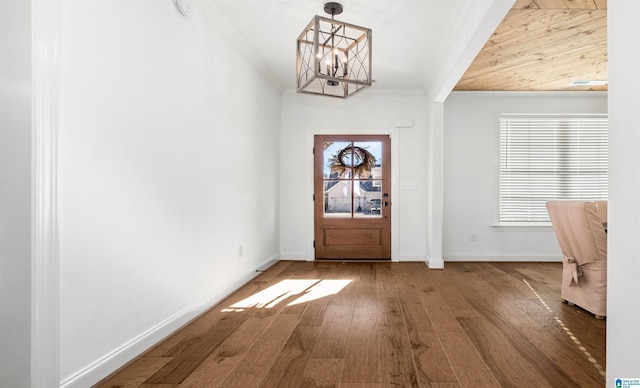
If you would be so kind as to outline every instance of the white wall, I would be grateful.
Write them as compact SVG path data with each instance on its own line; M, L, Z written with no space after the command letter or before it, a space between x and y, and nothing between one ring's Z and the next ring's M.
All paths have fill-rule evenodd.
M598 92L526 93L454 92L445 100L444 135L444 229L443 254L445 261L464 260L496 261L539 260L560 260L561 256L555 235L551 227L504 227L493 226L497 202L497 162L499 155L499 114L504 113L607 113L607 94ZM477 234L477 241L470 241L470 233Z
M25 387L30 385L31 302L31 138L31 18L30 1L0 1L0 350L0 387Z
M256 268L279 256L279 96L234 48L232 44L197 7L188 19L179 15L171 1L126 1L108 2L62 1L59 156L58 173L60 260L60 375L64 386L88 386L254 276ZM245 253L239 257L240 245Z
M313 187L313 158L312 151L314 134L339 134L398 133L392 141L392 243L392 260L425 260L426 238L427 147L427 99L420 94L386 95L364 92L356 97L345 100L286 93L282 97L282 123L281 196L281 253L283 258L298 260L313 260L313 205L312 201ZM395 128L396 120L414 120L413 128ZM401 184L416 183L417 190L401 190Z
M638 278L640 268L640 185L640 3L634 0L608 0L609 113L609 188L607 326L607 387L614 387L615 378L640 378L640 365L638 355L640 347L640 332L637 327L640 320L640 284Z

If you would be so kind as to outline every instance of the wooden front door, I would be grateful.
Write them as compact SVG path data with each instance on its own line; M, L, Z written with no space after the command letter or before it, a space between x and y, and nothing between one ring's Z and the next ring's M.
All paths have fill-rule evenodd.
M352 136L340 135L317 135L314 144L314 217L315 259L391 259L390 139L388 135L356 135Z

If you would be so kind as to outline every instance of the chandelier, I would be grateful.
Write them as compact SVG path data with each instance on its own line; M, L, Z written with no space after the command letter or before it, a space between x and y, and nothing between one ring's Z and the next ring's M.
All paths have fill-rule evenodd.
M343 98L348 97L370 86L372 82L371 73L371 39L372 33L371 29L366 28L335 20L334 16L342 13L343 9L341 4L334 2L324 4L325 13L331 14L331 18L315 16L300 35L297 41L297 92Z

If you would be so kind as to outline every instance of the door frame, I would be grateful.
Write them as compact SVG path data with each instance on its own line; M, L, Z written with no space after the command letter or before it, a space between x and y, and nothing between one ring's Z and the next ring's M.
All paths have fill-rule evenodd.
M305 206L306 222L306 241L308 241L306 252L306 261L315 261L315 251L313 246L314 236L314 204L313 200L314 188L314 157L313 153L314 139L316 135L389 135L391 143L391 197L394 202L394 206L391 206L391 262L398 262L398 243L399 229L398 220L400 197L398 179L399 138L397 128L377 129L316 129L308 132L306 141L307 147L306 173L307 175L305 192L308 199L307 206Z

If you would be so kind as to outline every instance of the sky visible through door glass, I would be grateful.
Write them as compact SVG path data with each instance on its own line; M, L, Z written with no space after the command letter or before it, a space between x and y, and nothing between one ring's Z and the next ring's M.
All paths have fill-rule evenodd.
M338 152L350 144L350 142L344 142L340 141L331 143L324 151L325 158L324 159L324 173L325 177L329 177L330 173L330 158ZM381 149L382 143L378 141L368 142L363 142L359 141L354 143L357 146L365 149L369 152L376 157L376 164L380 165L381 161L381 157L382 153Z

